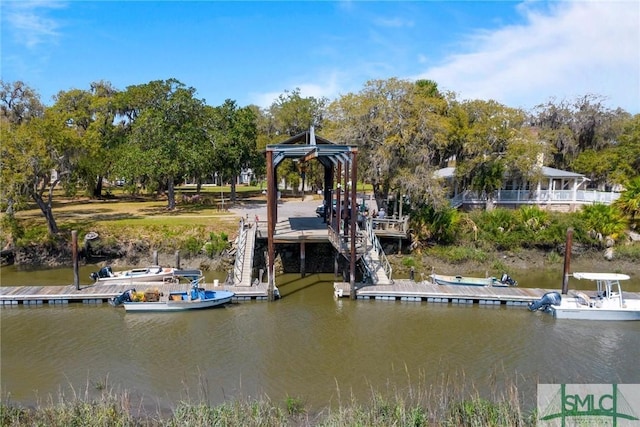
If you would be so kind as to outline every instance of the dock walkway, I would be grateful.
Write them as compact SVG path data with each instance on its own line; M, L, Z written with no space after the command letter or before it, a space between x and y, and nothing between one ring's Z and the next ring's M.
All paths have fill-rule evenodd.
M138 291L143 292L150 289L156 289L160 292L167 293L174 291L185 291L191 286L185 283L180 284L169 282L138 282L125 284L95 284L81 286L79 290L73 285L51 286L20 286L0 287L0 306L58 304L80 303L87 304L98 304L107 303L109 299L121 295L124 291L134 288ZM256 284L250 287L242 286L214 286L210 284L202 284L207 289L214 290L227 290L235 293L234 301L267 300L267 284Z
M544 294L559 289L550 289L515 287L450 286L434 284L428 281L417 282L407 279L396 279L393 284L379 285L359 285L355 295L357 299L365 299L463 304L487 304L525 306L530 302L538 299ZM150 289L157 289L161 292L183 291L190 285L171 283L149 283L111 284L96 284L82 287L78 290L73 285L59 286L28 286L0 287L0 306L83 303L88 304L101 304L129 289L134 288L139 291ZM234 301L268 301L268 284L259 282L250 286L214 286L210 284L202 284L205 288L213 290L227 290L235 293ZM335 282L333 295L345 297L350 296L350 286L348 282ZM630 299L640 299L640 292L625 292L624 297Z
M255 243L257 226L254 227L252 223L241 220L238 240L238 244L236 250L236 256L234 264L233 285L248 287L252 285L252 275Z
M553 289L514 287L471 286L453 285L440 285L427 281L417 282L407 279L396 279L393 284L385 285L369 285L357 284L356 299L391 300L464 304L487 304L525 306L529 303L542 297L545 293L555 291L560 292L560 289ZM334 287L334 296L339 297L349 297L351 288L349 282L335 282ZM640 292L624 292L624 297L630 299L640 299ZM592 292L587 291L589 296Z

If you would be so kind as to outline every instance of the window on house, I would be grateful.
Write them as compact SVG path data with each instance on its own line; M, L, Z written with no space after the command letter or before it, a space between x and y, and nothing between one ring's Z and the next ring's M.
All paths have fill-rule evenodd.
M502 187L503 187L504 190L514 190L515 188L515 184L514 180L508 180L504 182Z

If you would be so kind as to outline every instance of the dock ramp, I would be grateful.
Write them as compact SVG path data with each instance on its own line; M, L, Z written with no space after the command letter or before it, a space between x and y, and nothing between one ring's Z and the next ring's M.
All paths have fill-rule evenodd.
M373 229L372 220L366 221L365 231L358 227L356 231L356 260L363 269L363 273L366 279L375 285L381 285L392 284L392 268ZM328 229L329 235L329 239L336 250L348 259L350 255L350 235L343 236L339 235L333 227L329 226Z
M364 253L360 259L367 275L368 275L374 285L387 285L393 283L392 276L392 268L376 235L373 229L372 221L365 221L365 230L359 232L364 235L364 242L366 249Z
M233 286L244 286L248 287L252 285L253 260L257 226L241 218L240 222L233 273Z

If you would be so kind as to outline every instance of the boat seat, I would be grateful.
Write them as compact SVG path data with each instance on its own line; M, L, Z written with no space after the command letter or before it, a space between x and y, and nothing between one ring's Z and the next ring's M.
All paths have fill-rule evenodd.
M592 306L592 302L590 297L584 293L582 292L577 292L574 294L579 304L584 305L591 307Z

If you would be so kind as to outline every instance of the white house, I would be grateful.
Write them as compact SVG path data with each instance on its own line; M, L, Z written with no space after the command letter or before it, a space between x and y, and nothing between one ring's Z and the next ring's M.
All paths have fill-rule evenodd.
M585 204L600 203L609 204L619 197L619 193L593 190L586 190L586 183L590 180L581 174L542 166L541 171L542 179L536 183L505 176L502 187L494 193L493 202L498 206L515 208L524 205L536 205L544 209L560 211L575 211L577 207ZM453 207L471 207L484 205L487 197L470 190L461 189L455 179L455 167L450 166L436 171L436 176L444 180L450 191L450 202Z

